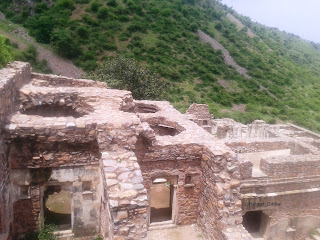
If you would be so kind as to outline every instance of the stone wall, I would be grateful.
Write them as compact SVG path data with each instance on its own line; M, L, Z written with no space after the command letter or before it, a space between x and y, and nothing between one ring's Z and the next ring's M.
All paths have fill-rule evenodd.
M95 87L106 88L107 84L103 82L96 81L85 79L77 79L61 76L54 75L48 74L43 74L35 73L33 72L31 76L31 77L36 79L38 80L36 85L39 86L44 86L46 87L51 86L62 87L60 86L66 87L64 86L75 87Z
M292 154L299 155L311 153L317 150L310 145L306 145L300 142L299 143L294 141L290 139L279 139L264 140L260 139L255 141L254 140L240 141L236 141L234 142L231 140L226 143L227 147L228 146L234 151L238 153L245 153L264 152L280 150L286 149L290 149L290 153Z
M231 119L217 119L212 122L213 126L212 133L221 139L253 139L251 138L260 139L265 139L274 138L278 136L281 128L277 125L270 125L261 120L256 120L251 124L246 125L236 122Z
M120 240L123 239L143 239L146 237L147 225L147 208L148 204L147 200L146 191L142 182L143 181L139 165L137 164L137 160L133 152L127 152L119 149L119 152L102 152L102 159L103 167L102 178L105 184L104 187L103 210L109 217L109 219L104 218L104 221L109 225L108 230L106 226L101 226L103 231L104 236L106 236L109 230L109 237Z
M229 226L236 226L242 222L241 209L241 204L239 191L240 187L240 180L239 167L236 158L228 153L224 153L219 151L211 151L207 148L204 149L203 159L201 163L202 174L201 187L201 193L198 206L199 212L198 224L203 230L208 239L226 239L226 237L223 233L223 229L225 229Z
M15 238L24 234L28 232L37 231L39 227L40 221L41 204L42 204L40 197L40 189L39 185L35 185L30 187L30 197L28 198L18 200L13 203L13 229Z
M20 236L31 231L38 231L41 222L45 218L43 205L45 192L48 187L53 186L58 186L72 194L72 211L71 218L73 233L77 236L90 236L100 231L99 225L100 213L101 190L101 186L98 166L90 165L65 168L47 168L25 169L12 169L10 175L12 195L14 211L14 220L13 231L17 239ZM29 189L28 194L21 194L21 187ZM90 189L84 189L84 183L90 183Z
M58 167L77 166L83 165L98 164L99 158L99 154L97 145L96 141L89 142L85 143L76 143L72 144L63 142L59 143L55 142L51 144L47 144L44 142L30 138L20 139L14 139L11 144L10 151L9 155L11 160L11 168L17 169L22 168Z
M151 193L152 181L157 178L165 178L169 179L170 183L176 186L176 200L174 208L178 210L174 213L174 217L173 222L178 225L192 224L197 222L198 214L198 202L200 194L201 173L200 168L200 164L201 160L199 158L192 160L168 160L164 159L155 161L153 160L140 162L140 165L143 176L145 186L148 192L148 198L150 203L151 199ZM187 176L191 176L191 183L187 184L185 181ZM164 151L167 149L163 149Z
M303 240L307 237L309 237L312 230L318 228L320 223L320 188L312 188L310 189L296 190L273 193L259 194L254 195L248 194L243 195L242 204L243 211L255 211L262 210L268 217L267 229L264 234L265 239L273 240L280 239L286 239Z
M13 219L12 203L10 197L10 190L8 184L9 174L10 172L7 152L8 150L6 143L4 128L6 123L6 119L16 107L16 105L18 90L26 83L30 80L31 73L31 69L30 64L24 63L16 62L7 66L9 67L0 70L0 136L0 203L0 239L6 239L10 233L10 225Z
M289 177L299 177L315 175L320 175L320 160L319 156L315 155L299 155L281 156L266 158L262 158L260 162L260 169L270 177L278 178Z
M252 178L253 163L250 161L246 159L239 159L240 164L239 165L240 175L242 180L244 179L248 179Z

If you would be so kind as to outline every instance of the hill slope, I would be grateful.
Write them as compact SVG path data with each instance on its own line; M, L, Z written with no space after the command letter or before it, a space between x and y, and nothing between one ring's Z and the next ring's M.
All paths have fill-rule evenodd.
M305 41L296 36L252 22L249 18L241 16L217 1L209 0L134 0L50 0L36 1L16 0L14 5L12 0L4 0L0 5L0 9L13 21L23 24L39 42L50 44L63 56L72 60L86 71L93 70L99 61L118 54L132 57L151 68L170 83L165 97L183 112L192 102L207 103L215 117L230 117L243 122L249 122L255 119L263 119L269 122L289 121L320 132L320 49L318 44ZM209 36L223 47L236 64L246 71L247 76L240 74L234 66L226 64L224 50L215 49L208 43L202 41L198 34L199 30Z

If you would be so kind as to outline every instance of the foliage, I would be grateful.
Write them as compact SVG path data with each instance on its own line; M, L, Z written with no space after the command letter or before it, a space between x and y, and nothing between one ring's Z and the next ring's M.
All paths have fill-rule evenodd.
M38 54L36 48L37 47L30 45L27 49L23 50L16 51L16 52L14 55L14 60L18 61L29 62L31 65L33 69L33 71L37 72L46 73L51 73L51 71L47 65L47 63L45 60L41 61L38 61L37 58Z
M8 40L4 37L0 35L0 68L4 67L7 63L13 59L13 54L11 46L9 44Z
M41 227L38 237L38 240L56 240L56 238L54 234L52 233L55 231L55 227L52 225L43 224Z
M55 0L50 6L39 0L34 8L17 5L13 0L0 1L0 8L10 20L23 24L39 42L51 44L61 56L70 58L79 66L88 71L95 70L100 62L107 60L111 56L121 55L139 62L168 82L168 88L164 89L164 97L182 111L186 110L189 104L195 102L208 104L211 111L216 117L229 117L245 123L260 118L271 123L289 121L316 131L320 131L320 44L305 41L296 36L252 22L249 18L240 15L218 1L200 0L83 0ZM246 69L252 78L248 79L238 74L235 69L224 63L222 52L213 50L210 45L201 42L196 33L197 28L212 36L227 49L236 62ZM246 26L241 30L225 16L230 12ZM247 108L246 112L232 111L232 104L245 104ZM255 34L252 38L246 33L250 29Z
M69 31L62 29L60 29L52 33L51 38L51 43L53 47L57 50L58 54L67 58L74 58L78 56L80 52L79 47L78 49L74 40Z
M89 77L93 79L106 82L111 88L124 89L132 91L133 97L137 99L156 99L161 97L162 91L164 87L164 82L156 75L152 73L150 69L143 67L135 60L120 56L113 59L112 58L102 63L95 71L90 73Z
M55 226L51 225L49 225L42 223L41 227L39 232L29 232L21 239L24 240L57 240L57 239L53 233L56 230Z
M92 240L103 240L102 236L101 235L99 235L97 236Z

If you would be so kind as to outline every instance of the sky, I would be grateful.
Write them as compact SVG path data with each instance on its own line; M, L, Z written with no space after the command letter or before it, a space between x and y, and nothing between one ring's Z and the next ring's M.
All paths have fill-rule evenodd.
M254 21L270 27L275 27L285 31L299 36L304 39L320 43L320 0L222 0L222 2L235 10L242 15L250 17Z

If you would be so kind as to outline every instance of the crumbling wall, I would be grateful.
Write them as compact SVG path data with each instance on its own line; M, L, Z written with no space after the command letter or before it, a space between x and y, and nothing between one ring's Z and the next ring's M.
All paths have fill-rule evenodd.
M200 126L201 126L207 131L211 133L212 129L213 122L212 120L214 119L213 115L210 114L209 110L208 105L204 104L199 104L193 103L193 104L189 106L188 110L186 112L186 116L192 121L196 123Z
M179 158L179 154L172 155L165 147L161 150L167 154L161 160L157 157L158 161L147 157L148 161L139 162L144 180L144 184L148 192L149 203L151 199L151 193L152 181L156 178L168 177L177 179L176 188L176 198L177 200L174 204L173 208L178 210L174 213L175 219L173 219L175 224L180 225L191 224L196 223L198 216L198 202L200 194L201 179L200 160L199 158L191 160L192 159L176 160ZM190 182L188 185L185 180L187 176L190 176ZM185 149L189 148L192 146L186 146ZM200 151L201 151L201 148L195 147ZM176 159L172 159L174 155Z
M240 194L239 192L240 188L240 183L239 178L240 178L238 162L236 158L228 153L224 153L220 151L213 151L208 148L205 148L203 153L201 165L202 173L202 180L201 193L198 206L199 212L198 224L209 239L227 239L223 232L226 228L236 226L242 222Z
M13 212L14 210L13 217L14 221L13 222L13 229L15 238L24 234L28 232L35 232L39 229L40 219L41 206L40 191L40 185L32 185L30 188L30 197L18 200L13 203Z
M71 215L72 229L75 236L90 236L99 232L101 185L99 175L99 166L90 165L64 168L50 168L16 169L12 169L10 175L12 193L11 198L13 199L14 217L13 231L17 239L24 234L29 232L38 230L41 222L45 219L44 206L44 196L46 189L50 186L59 186L72 194L72 213ZM30 189L23 193L20 189Z
M213 126L212 133L221 139L239 139L260 138L265 139L274 138L278 136L280 132L280 127L277 125L270 125L261 120L256 120L251 124L245 125L237 122L231 119L217 119L213 121Z
M10 225L12 221L13 217L12 204L10 197L9 181L10 165L7 154L8 148L6 141L6 135L4 129L6 123L6 119L10 114L16 107L18 91L22 86L24 84L30 80L31 70L30 64L26 63L16 62L3 69L0 70L0 194L0 239L7 239L10 232Z
M11 168L28 168L51 167L57 167L78 166L83 165L98 164L99 158L99 154L96 140L91 141L84 143L78 143L58 142L54 141L46 142L42 140L27 137L25 138L18 138L12 139L9 156L11 160ZM67 129L65 131L61 130L62 135Z
M260 169L270 177L278 178L289 177L301 177L315 175L320 175L320 160L319 156L306 154L307 155L300 155L280 156L276 157L262 158L260 162Z
M67 87L65 86L72 87L94 87L103 88L107 87L107 84L103 82L89 80L87 79L77 79L49 74L43 74L35 73L33 72L31 76L33 78L37 79L37 83L34 85L39 86L47 87L50 86L62 87L60 86Z
M309 237L312 230L318 228L320 223L320 188L311 188L313 189L291 190L276 193L256 194L257 195L247 194L243 195L242 204L243 211L255 211L262 210L268 216L270 220L268 224L264 235L265 239L275 240L280 239L286 239L303 240L307 237Z

